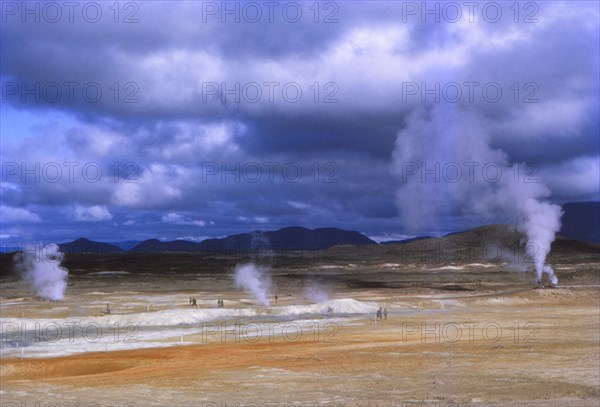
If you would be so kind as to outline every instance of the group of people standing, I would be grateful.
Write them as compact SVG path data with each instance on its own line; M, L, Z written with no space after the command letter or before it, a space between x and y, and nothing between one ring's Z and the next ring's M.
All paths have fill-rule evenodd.
M387 320L387 314L388 316L387 308L384 308L380 307L377 312L376 315L376 320L380 320L384 319Z
M195 307L197 307L197 301L195 297L190 297L189 300L189 304ZM217 304L219 308L223 308L224 306L224 300L222 299L218 299L217 302Z
M194 297L189 297L189 304L195 307L198 307L196 298ZM224 308L224 300L222 299L217 299L217 306L220 308ZM274 299L276 303L278 299L278 295L275 295L274 298Z

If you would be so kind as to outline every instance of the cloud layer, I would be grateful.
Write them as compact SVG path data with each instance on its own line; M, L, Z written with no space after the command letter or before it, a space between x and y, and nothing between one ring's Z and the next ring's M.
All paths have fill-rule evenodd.
M556 202L599 199L599 15L594 2L540 2L516 11L503 4L499 15L491 8L460 9L461 17L443 3L432 3L432 14L420 9L421 2L319 3L318 12L307 3L283 3L269 15L268 5L258 2L261 18L244 3L230 2L231 13L221 9L222 2L176 2L140 2L116 15L105 4L96 23L90 10L75 9L72 24L65 9L60 20L40 9L39 22L19 10L3 10L2 39L2 235L21 239L66 240L80 236L85 222L95 222L92 238L113 240L117 234L133 238L195 236L210 236L291 225L344 227L375 235L407 233L409 223L398 204L399 164L432 159L445 169L452 159L477 161L480 169L494 159L508 165L530 163L523 171L547 185L547 199ZM445 181L448 205L410 233L423 234L448 232L486 221L504 220L503 211L484 215L457 210L454 200L460 186ZM427 183L407 192L407 204L428 209ZM418 151L410 151L396 140L398 133L422 140ZM442 117L424 133L415 132L415 123L432 114ZM490 156L480 156L476 147L481 142L491 146ZM460 120L475 124L466 130Z

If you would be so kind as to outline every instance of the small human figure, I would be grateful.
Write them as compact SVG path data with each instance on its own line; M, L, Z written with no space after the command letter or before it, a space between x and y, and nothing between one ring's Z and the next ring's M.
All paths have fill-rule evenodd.
M224 300L222 299L220 300L221 304L221 308L224 308Z
M382 308L380 307L377 311L376 316L376 320L381 320L382 318Z
M194 296L192 299L192 305L195 307L197 307L197 302Z
M218 301L218 307L221 308L222 306L222 302L221 301L223 300L219 299L218 299L217 303Z
M275 302L277 302L278 298L277 293L274 298L275 298Z
M387 308L384 308L383 313L384 319L387 320L387 314L388 316Z
M193 304L192 297L189 297L189 304Z
M109 304L107 302L106 307L106 314L110 314L111 313Z

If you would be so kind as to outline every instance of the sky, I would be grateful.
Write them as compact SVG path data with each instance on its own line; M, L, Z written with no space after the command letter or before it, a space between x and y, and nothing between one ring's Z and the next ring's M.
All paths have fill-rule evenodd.
M1 245L35 241L67 242L81 236L100 241L142 240L151 238L199 240L255 230L273 230L292 225L356 230L380 241L427 234L438 235L490 223L511 222L511 212L479 203L498 182L512 182L519 187L497 191L519 191L534 187L536 199L553 203L600 200L599 2L498 2L202 2L198 1L104 2L7 2L2 2L0 78L2 82L1 127Z

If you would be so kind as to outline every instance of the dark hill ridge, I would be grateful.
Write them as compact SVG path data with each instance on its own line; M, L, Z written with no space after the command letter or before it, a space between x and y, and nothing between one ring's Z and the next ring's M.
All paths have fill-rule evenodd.
M118 242L113 244L93 241L84 238L80 238L72 242L59 244L61 251L68 253L99 253L128 251L149 253L154 252L223 252L273 250L321 250L340 245L351 245L356 246L377 245L374 241L359 232L342 230L335 228L319 228L313 230L301 227L293 226L274 231L244 233L228 236L224 238L207 239L199 243L184 240L164 241L152 239L141 242L131 241ZM562 237L582 241L600 243L600 202L577 202L562 204L564 214L562 220L562 227L558 234ZM382 242L381 246L392 246L400 244L409 247L419 242L426 243L432 238L427 235L399 241ZM19 250L19 246L8 244L0 248L0 252L13 252ZM448 238L481 229L477 228L469 231L450 233L444 237ZM559 239L557 244L564 242Z
M63 243L58 245L60 250L65 253L99 253L118 252L122 252L123 250L117 246L107 243L92 241L88 239L82 237L78 239L68 243Z
M136 252L148 252L146 253L155 252L191 252L198 251L198 244L194 242L185 240L164 241L160 241L156 239L151 239L142 242L130 249L129 251Z
M131 250L137 252L171 252L192 251L215 252L252 251L285 250L320 250L339 245L373 245L377 243L358 232L342 230L335 228L321 228L313 230L301 227L287 227L279 230L262 232L258 231L232 235L219 239L208 239L198 243L181 240L162 242L155 239L142 242Z
M462 232L437 238L422 239L396 244L376 244L362 235L352 232L344 235L354 242L365 242L365 244L337 244L319 252L318 262L376 264L384 262L412 265L418 269L425 265L449 265L479 263L503 263L532 268L531 257L523 253L524 236L511 225L488 225ZM200 251L185 250L191 248L197 249L200 243L185 241L162 242L154 239L141 243L139 255L131 256L127 254L115 256L110 253L96 251L98 256L79 256L75 254L109 249L117 251L116 246L90 241L86 239L79 239L74 242L61 245L61 249L74 256L67 256L67 268L107 270L118 264L121 270L149 270L160 271L165 267L177 265L180 270L194 270L201 265L210 273L233 265L232 261L238 259L232 257L206 256ZM600 244L580 241L558 236L553 243L548 260L550 264L571 264L588 263L595 266L600 260ZM279 231L271 232L256 232L230 236L228 242L254 242L255 248L261 251L260 242L266 242L265 236L280 236ZM315 259L312 253L300 253L299 257L288 258L282 251L276 260L280 265L306 261L313 265ZM14 272L14 253L0 253L0 277ZM299 234L309 237L323 233L318 230L304 230L286 227L281 234L290 238ZM211 239L202 243L215 245L214 249L220 249L219 242L226 239ZM592 272L597 285L597 267L583 268ZM282 238L280 247L285 250L284 244L286 240ZM334 234L341 232L334 229ZM562 270L563 277L567 271Z
M397 240L383 241L379 243L384 245L389 244L405 244L416 241L421 240L430 239L434 238L434 236L430 236L426 235L428 236L419 236L412 238Z
M532 267L535 253L535 241L531 247L534 253L528 254L524 251L525 247L526 237L512 225L498 224L482 226L462 232L452 233L439 238L419 239L404 243L396 243L382 244L372 247L355 247L351 251L341 246L329 248L322 253L322 258L345 258L353 261L364 260L374 260L391 257L399 262L434 264L450 264L499 262L520 263ZM594 261L600 261L600 245L593 243L557 236L551 247L549 262L560 258L564 261L568 261L570 255L575 254L587 256Z
M343 230L335 228L319 228L313 230L301 227L288 227L275 231L256 231L228 236L224 238L215 238L197 242L185 240L161 241L157 239L146 240L133 245L133 241L124 242L131 246L128 250L120 247L115 244L93 241L85 238L79 238L75 241L59 244L60 250L65 253L101 253L128 252L150 253L173 252L247 252L276 250L321 250L338 245L376 245L377 243L359 232ZM18 251L18 247L16 250L7 250L6 252Z
M106 242L108 243L118 247L125 251L127 251L141 243L143 241L137 240L128 240L124 241L116 241Z

